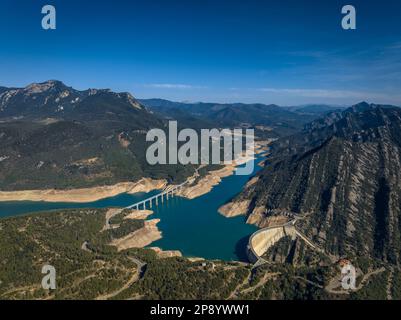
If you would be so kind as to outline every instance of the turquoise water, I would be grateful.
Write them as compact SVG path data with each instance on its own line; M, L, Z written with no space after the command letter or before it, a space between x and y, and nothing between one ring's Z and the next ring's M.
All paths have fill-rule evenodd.
M250 235L256 231L256 227L245 224L245 217L226 218L218 213L217 209L239 193L250 177L234 175L223 179L219 185L214 187L212 191L198 198L191 200L175 197L157 207L153 207L154 213L149 219L157 218L161 219L158 225L164 237L150 245L157 246L165 250L180 250L186 256L203 257L209 259L236 260L246 261L246 246ZM159 192L155 191L150 193L138 193L134 195L124 194L90 203L79 204L73 203L23 202L0 202L0 217L13 216L34 212L68 208L93 208L116 207L125 207ZM256 163L260 162L260 158L255 161L255 172L261 169Z
M33 202L29 201L7 202L0 202L0 218L4 217L20 215L35 212L46 211L59 209L78 208L94 208L117 207L125 207L131 204L149 197L158 193L158 191L154 191L149 193L137 193L133 195L127 194L121 194L114 197L106 198L98 201L87 203L68 203L58 202L54 203L48 202Z

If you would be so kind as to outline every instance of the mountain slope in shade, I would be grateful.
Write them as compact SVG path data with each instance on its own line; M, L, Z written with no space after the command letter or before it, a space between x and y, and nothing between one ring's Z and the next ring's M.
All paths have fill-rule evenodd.
M288 139L299 144L289 149L287 145L288 140L278 142L268 165L260 174L256 183L250 184L235 201L247 199L251 203L248 209L249 221L264 227L284 212L291 212L297 214L308 214L308 217L300 221L298 225L307 236L331 254L338 256L354 256L375 258L392 263L400 263L401 235L401 109L396 107L369 105L362 103L336 115L332 115L311 125L303 133Z

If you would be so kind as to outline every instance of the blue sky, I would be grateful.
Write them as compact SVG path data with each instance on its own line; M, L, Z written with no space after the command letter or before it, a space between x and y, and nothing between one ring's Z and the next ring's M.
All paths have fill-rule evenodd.
M310 103L350 104L365 100L378 103L401 104L401 0L366 1L308 0L257 1L193 0L172 1L167 0L125 1L119 0L105 1L48 0L44 1L2 0L0 4L0 86L21 86L50 79L58 79L78 89L95 88L110 88L116 91L128 91L138 98L158 97L179 101L250 102L275 103L282 105L296 105ZM57 10L57 31L46 31L41 28L41 7L46 4L54 4ZM357 30L346 31L341 28L341 7L346 4L353 4L357 11Z

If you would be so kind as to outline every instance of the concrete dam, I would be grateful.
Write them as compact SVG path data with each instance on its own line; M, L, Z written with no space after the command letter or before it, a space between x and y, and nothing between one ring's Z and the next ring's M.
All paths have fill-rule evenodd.
M282 226L274 227L270 227L259 230L250 237L247 250L248 256L249 261L257 266L269 262L262 258L263 254L267 252L269 248L276 244L279 240L287 236L291 237L294 241L296 237L300 238L304 241L315 250L319 250L313 243L302 234L296 230L294 224L295 220Z

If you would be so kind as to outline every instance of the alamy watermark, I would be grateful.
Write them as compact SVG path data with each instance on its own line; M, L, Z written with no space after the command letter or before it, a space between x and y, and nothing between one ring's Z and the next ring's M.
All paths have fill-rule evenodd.
M341 25L344 30L356 30L356 8L352 5L344 5L341 10L341 14L346 15L342 18ZM41 13L45 15L42 19L41 25L44 30L56 30L56 9L54 5L44 5L42 9Z
M221 164L228 165L232 164L235 165L246 164L237 168L236 175L248 175L252 173L254 169L254 162L255 142L253 129L201 129L200 133L191 128L183 129L178 132L178 126L177 121L169 121L168 129L168 133L161 129L153 129L148 132L146 136L146 141L154 143L147 148L146 155L147 162L151 165L162 164L168 164L173 165L180 164L184 165L193 164L212 164L217 165Z
M345 15L342 20L341 24L343 29L346 30L355 30L356 28L356 10L354 6L350 5L346 5L342 7L342 14L346 14Z
M41 24L43 29L46 30L55 30L56 28L56 8L52 5L46 5L42 7L42 11L40 12L45 15L42 19Z
M56 270L54 266L48 265L44 265L41 270L42 274L46 274L45 275L42 279L42 282L41 282L43 290L55 290L56 288Z
M341 280L341 284L343 289L346 290L355 290L356 288L356 270L354 266L350 263L347 263L342 267L341 272L342 277Z

